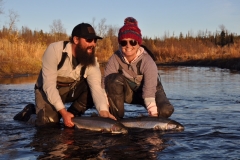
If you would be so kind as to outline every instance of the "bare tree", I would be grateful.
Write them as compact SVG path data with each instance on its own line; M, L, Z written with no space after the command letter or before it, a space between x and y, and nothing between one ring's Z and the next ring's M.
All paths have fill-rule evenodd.
M106 35L108 38L109 36L112 43L113 49L114 51L118 49L118 40L117 35L118 37L118 32L119 28L118 27L109 25L108 28L108 30Z
M92 19L92 24L91 24L95 31L96 27L95 24L95 20L96 20L94 16Z
M15 23L19 21L19 15L17 14L18 13L12 10L9 10L9 16L8 14L9 20L7 23L8 27L7 31L8 37L9 40L13 41L17 41L19 37L16 25L17 24Z
M219 25L220 30L222 31L226 31L226 27L222 24L223 25Z
M3 7L4 1L2 0L0 0L0 14L3 14Z
M104 18L102 19L101 20L98 25L98 35L102 37L104 37L105 36L107 32L107 28L108 28L106 24L105 26L106 19Z
M52 33L55 37L55 41L58 40L60 40L60 38L64 38L62 37L66 35L66 30L63 25L60 19L56 20L54 20L52 25L50 25L50 33Z
M19 20L19 15L17 14L18 13L12 10L9 10L9 16L8 14L9 20L8 25L9 33L10 33L16 30L16 22L20 21Z

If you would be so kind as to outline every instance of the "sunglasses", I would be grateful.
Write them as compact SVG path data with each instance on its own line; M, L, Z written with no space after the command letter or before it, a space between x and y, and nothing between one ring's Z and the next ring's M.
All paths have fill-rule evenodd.
M97 41L97 39L92 39L94 38L90 39L85 39L86 42L91 43L93 40L95 44Z
M121 42L120 40L120 45L123 47L127 45L129 41L129 44L132 46L135 46L139 43L135 40L131 40L127 41L128 40L122 40Z

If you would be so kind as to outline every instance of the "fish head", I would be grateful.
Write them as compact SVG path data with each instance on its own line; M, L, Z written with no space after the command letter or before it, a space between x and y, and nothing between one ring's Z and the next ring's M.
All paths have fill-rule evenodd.
M177 122L173 120L168 119L164 119L164 122L163 119L161 119L161 121L156 124L153 128L154 130L169 131L182 131L184 130L184 126L178 122Z
M167 125L166 130L172 130L179 131L183 131L184 130L184 126L178 122L177 122L173 120L171 120Z
M122 134L127 134L128 132L128 130L122 123L118 122L114 124L111 126L111 132L117 134L121 133Z

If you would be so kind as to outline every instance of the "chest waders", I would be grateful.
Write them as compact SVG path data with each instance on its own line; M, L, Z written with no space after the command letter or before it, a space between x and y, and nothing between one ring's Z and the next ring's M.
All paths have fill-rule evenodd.
M57 81L57 86L56 86L59 92L59 94L63 102L63 103L72 102L73 102L69 108L67 110L76 116L81 114L85 112L85 110L92 107L93 106L93 102L92 98L88 84L86 80L83 76L85 72L86 68L86 66L81 67L80 76L80 81L76 81L72 80L71 82L67 80L65 83L62 77L58 77L58 80L61 79L61 81ZM42 72L40 72L37 83L36 82L35 89L36 113L37 113L36 126L48 126L53 124L54 125L59 123L61 116L57 111L53 105L49 102L46 95L42 89ZM62 67L67 57L67 53L66 52L62 52L62 57L58 65L58 70ZM69 41L64 41L63 50L68 42Z
M114 115L117 119L120 119L124 117L124 103L135 104L139 104L145 107L146 108L144 101L142 97L142 89L144 82L144 80L142 79L136 83L135 80L139 77L143 78L143 76L140 71L140 67L142 62L141 60L136 64L137 72L138 73L135 73L131 70L129 70L130 66L126 67L126 63L125 66L122 61L121 63L121 59L118 55L117 60L119 62L119 66L118 73L114 73L109 75L105 78L105 88L108 95L109 102L110 106L110 113ZM156 80L158 81L156 88L158 90L156 91L155 96L156 103L158 110L158 116L161 117L169 117L174 112L174 108L169 101L164 91L160 78ZM153 60L157 60L156 59L152 53L144 46L142 46L153 59ZM123 74L123 70L133 77L135 78L131 79L126 78Z

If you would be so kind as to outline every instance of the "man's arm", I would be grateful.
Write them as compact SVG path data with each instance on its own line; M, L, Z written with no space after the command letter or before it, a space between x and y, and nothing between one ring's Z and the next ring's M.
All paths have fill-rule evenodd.
M57 74L58 70L57 70L59 55L62 56L58 53L61 53L62 46L62 43L59 43L59 47L58 44L54 43L55 44L50 44L46 50L43 56L42 62L42 66L43 86L43 90L45 93L49 102L52 104L61 115L66 126L70 127L74 126L74 125L71 120L72 117L75 117L69 112L67 112L65 107L59 94L59 92L56 87L57 78Z
M44 53L42 61L42 67L43 85L43 90L45 93L49 102L55 107L57 111L61 110L61 109L65 108L58 91L56 87L57 77L57 73L58 57L60 55L58 52L62 53L61 52L61 50L59 52L58 47L61 49L62 47L63 46L59 46L55 43L51 44L50 44Z
M111 114L110 114L109 110L109 106L107 101L107 97L105 95L103 90L101 86L101 73L100 68L96 65L97 66L92 66L87 68L86 71L87 81L89 85L91 92L94 104L95 104L96 108L98 111L100 116L103 117L108 117L113 119L116 120L116 118Z

